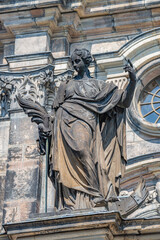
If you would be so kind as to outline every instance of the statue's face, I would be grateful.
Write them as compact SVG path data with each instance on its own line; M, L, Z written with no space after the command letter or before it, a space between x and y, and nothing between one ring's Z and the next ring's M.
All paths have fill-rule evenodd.
M72 64L75 70L79 73L84 72L85 68L85 64L81 57L75 54L73 54L72 57Z

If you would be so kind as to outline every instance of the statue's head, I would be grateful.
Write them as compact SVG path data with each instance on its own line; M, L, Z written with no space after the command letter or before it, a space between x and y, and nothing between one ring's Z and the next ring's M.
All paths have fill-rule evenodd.
M75 49L71 56L72 64L74 68L77 72L84 71L84 69L89 67L90 63L92 62L92 58L90 52L86 49Z

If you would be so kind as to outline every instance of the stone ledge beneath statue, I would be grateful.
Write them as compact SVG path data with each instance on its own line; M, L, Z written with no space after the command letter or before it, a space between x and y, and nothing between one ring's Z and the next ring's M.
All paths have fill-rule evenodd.
M89 240L94 239L113 239L112 232L117 232L120 225L121 219L118 213L103 211L90 211L64 211L60 214L50 214L40 214L34 218L30 219L27 221L19 223L10 223L3 225L7 235L12 236L11 240L12 239L32 239L33 235L37 239L44 239L44 234L46 239L85 239Z
M78 240L82 239L91 240L102 240L124 239L125 236L135 236L134 239L140 239L146 233L146 239L159 239L157 238L152 238L150 234L160 234L160 218L153 218L149 219L145 218L137 219L123 219L118 212L108 212L105 210L99 210L95 210L73 211L64 211L60 213L36 214L35 217L26 221L18 223L12 223L4 224L4 228L8 237L9 235L10 239L23 239L27 240L40 239L65 240L74 239Z

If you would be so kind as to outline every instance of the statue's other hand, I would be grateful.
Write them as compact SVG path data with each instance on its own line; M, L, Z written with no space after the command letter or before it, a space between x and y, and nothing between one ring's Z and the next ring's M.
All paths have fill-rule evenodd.
M41 137L45 138L45 139L51 136L51 130L50 129L45 127L43 123L40 123L38 126L39 133Z
M128 72L129 74L130 80L132 81L136 81L136 77L135 68L134 70L133 65L129 59L128 58L127 63L124 67L125 72Z

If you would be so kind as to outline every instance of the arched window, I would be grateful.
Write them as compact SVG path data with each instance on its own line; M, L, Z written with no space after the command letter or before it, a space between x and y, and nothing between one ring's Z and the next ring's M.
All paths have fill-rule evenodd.
M141 116L148 122L153 123L160 123L160 77L158 77L147 84L147 85L142 91L139 98L139 108Z

